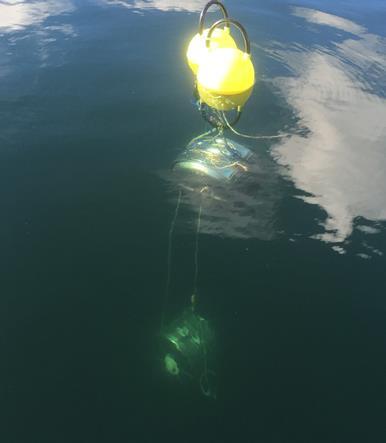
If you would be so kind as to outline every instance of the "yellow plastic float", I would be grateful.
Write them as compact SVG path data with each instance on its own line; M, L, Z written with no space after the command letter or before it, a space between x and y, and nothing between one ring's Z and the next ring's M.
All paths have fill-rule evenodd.
M211 34L209 41L207 46L209 29L204 29L204 22L205 16L209 8L215 5L221 9L225 19L229 17L226 9L223 4L218 1L209 1L200 14L199 27L199 31L192 39L189 44L186 55L189 66L195 75L197 74L198 66L208 52L208 49L225 48L236 48L237 46L230 33L228 22L224 22L224 28L216 28Z
M207 33L206 42L206 46L207 50L199 64L197 72L197 83L198 91L201 101L211 107L221 111L228 111L234 109L240 110L248 99L255 83L255 72L251 59L250 42L244 27L238 22L232 19L225 18L214 23ZM219 26L232 24L239 29L243 37L245 48L243 51L236 47L214 47L210 44L212 37Z

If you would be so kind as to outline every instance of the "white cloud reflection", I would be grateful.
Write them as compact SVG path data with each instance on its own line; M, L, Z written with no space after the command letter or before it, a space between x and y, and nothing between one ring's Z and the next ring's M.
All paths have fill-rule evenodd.
M273 154L279 164L285 166L296 187L306 192L308 196L302 198L307 202L319 205L327 212L327 218L323 224L324 232L316 237L327 242L342 242L352 233L355 217L363 217L371 221L386 220L386 126L386 80L384 74L386 70L386 42L382 38L368 33L361 27L345 19L305 8L295 8L294 14L311 22L335 27L341 30L357 34L355 39L349 38L334 44L333 49L317 48L310 51L303 48L300 52L297 44L296 51L280 49L269 53L286 64L294 77L278 78L276 82L301 120L301 124L309 129L310 135L306 138L295 136L285 140L274 148Z
M71 12L76 8L71 0L51 0L30 2L15 0L9 0L0 2L0 32L7 32L18 31L33 25L39 25L45 21L48 17L58 15L65 13Z
M153 9L163 11L177 11L200 12L207 2L207 0L187 0L183 1L179 0L135 0L131 1L119 0L107 0L107 4L114 4L123 6L130 9L139 10L149 10Z
M42 67L46 66L53 63L58 64L58 58L54 61L50 58L55 51L55 43L58 38L74 38L77 34L72 25L68 23L63 23L63 19L54 25L46 23L48 18L73 12L76 8L72 0L21 1L9 0L7 1L0 1L0 35L7 35L6 39L0 41L0 56L3 51L3 57L0 58L0 76L5 77L11 74L18 66L13 64L12 57L17 50L17 46L20 41L27 39L31 39L33 47L32 51L40 62Z
M311 23L330 26L343 31L355 34L359 34L366 31L363 27L349 20L345 19L341 17L315 10L302 7L293 7L293 15L304 18Z

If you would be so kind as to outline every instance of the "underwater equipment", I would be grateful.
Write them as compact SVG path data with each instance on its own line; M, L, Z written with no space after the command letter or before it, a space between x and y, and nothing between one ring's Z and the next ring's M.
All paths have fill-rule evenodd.
M209 30L206 40L207 52L199 64L197 74L197 87L200 99L205 103L211 107L221 111L228 111L234 109L240 109L248 99L251 94L255 81L255 71L251 59L250 41L244 27L238 22L232 19L226 18L220 20L213 24ZM236 47L222 47L212 48L210 45L211 38L216 29L223 24L232 24L239 29L243 37L244 45L244 51Z
M199 238L201 222L202 205L200 205L197 221L195 236L193 290L190 299L190 306L184 309L180 315L171 322L165 326L165 316L170 296L170 281L172 262L172 240L181 202L182 192L180 188L174 215L170 224L167 261L167 275L165 296L161 324L161 348L163 367L167 374L173 377L182 378L198 383L201 391L205 396L215 398L215 372L210 369L214 346L214 335L208 321L202 316L197 313L197 295ZM206 189L205 187L201 189L201 196Z
M180 370L177 363L171 354L166 354L164 358L165 369L172 375L179 375L180 371Z
M219 1L210 1L201 12L198 32L190 42L187 52L188 65L196 75L194 100L204 120L212 126L210 130L192 139L172 164L172 179L178 186L178 197L169 230L167 260L166 286L160 333L162 368L171 379L188 381L198 385L205 396L216 398L216 375L213 369L215 337L211 324L197 308L198 284L198 265L199 239L203 206L205 201L203 231L208 234L208 225L214 233L224 232L228 235L234 232L243 237L248 230L258 228L262 215L261 201L256 201L256 195L266 195L266 188L255 177L272 176L261 164L252 150L224 134L229 129L236 135L245 136L232 127L238 122L243 107L250 95L255 83L255 71L251 59L250 41L244 27L238 22L229 18L225 7ZM166 316L170 303L173 237L181 205L189 204L198 209L194 248L194 269L192 291L189 298L191 302L169 321ZM204 19L209 8L214 5L219 6L224 16L208 29L204 29ZM241 32L244 43L244 50L239 49L230 33L231 24ZM250 138L274 138L280 136L246 136Z
M204 22L205 16L209 8L213 6L218 6L222 11L224 18L228 18L228 14L224 5L218 1L211 1L206 4L200 15L198 32L191 40L188 47L186 55L189 66L195 75L197 72L198 66L208 51L207 40L209 29L210 28L204 29ZM216 28L212 35L208 44L210 48L222 48L231 47L236 48L236 44L231 35L229 26L226 23L222 29Z
M225 137L222 131L212 130L190 141L186 148L178 157L172 166L175 171L187 171L216 180L220 180L231 181L236 179L242 174L248 170L248 161L253 155L252 151L248 148L235 141Z
M196 380L203 394L211 397L215 397L215 373L209 368L210 362L209 360L213 353L214 339L214 334L207 320L195 312L194 307L189 307L161 333L162 346L165 355L163 360L166 372L172 376L184 376L192 381Z

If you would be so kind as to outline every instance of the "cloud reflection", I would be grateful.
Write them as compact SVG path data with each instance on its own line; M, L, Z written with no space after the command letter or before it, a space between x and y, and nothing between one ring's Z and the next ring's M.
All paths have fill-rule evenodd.
M341 17L330 14L320 11L306 8L302 7L293 7L293 15L304 18L311 23L330 26L343 31L355 34L359 34L365 32L365 29L361 26L351 21Z
M38 25L44 22L48 17L62 14L74 11L75 7L72 1L68 0L51 0L31 2L15 0L9 0L0 2L0 32L7 32L18 31L32 25Z
M386 70L386 41L382 38L366 32L364 28L348 20L318 11L295 7L294 14L312 23L330 26L357 35L334 43L331 48L314 48L310 50L296 46L296 51L281 49L270 51L270 55L284 62L294 76L275 79L277 84L301 120L301 124L310 130L308 138L294 136L273 147L273 154L278 163L286 167L289 176L298 188L306 192L308 196L302 198L307 202L321 206L328 213L323 225L324 231L315 237L327 242L344 242L353 231L355 218L362 217L372 221L386 220L386 150L386 82L384 74Z
M53 61L52 56L55 52L55 43L58 38L74 38L77 34L72 25L68 23L63 23L62 18L60 23L50 24L46 22L50 17L59 16L64 14L73 12L76 8L72 0L59 0L37 1L33 2L9 0L7 1L0 1L0 35L7 36L0 41L0 54L4 51L5 55L0 62L0 76L4 77L8 76L13 72L18 69L18 65L13 63L12 56L18 52L18 44L24 40L29 40L29 44L33 45L33 49L28 54L34 54L42 67L52 64L56 65L62 63L62 54Z
M197 12L201 11L207 2L207 0L187 0L183 1L175 0L136 0L132 1L118 0L107 0L107 4L114 4L123 6L130 9L139 10L149 10L153 9L163 11L180 11Z

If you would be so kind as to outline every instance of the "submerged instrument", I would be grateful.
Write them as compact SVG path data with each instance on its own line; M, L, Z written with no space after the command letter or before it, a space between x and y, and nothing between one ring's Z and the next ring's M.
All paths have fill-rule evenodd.
M194 308L192 307L183 311L181 315L172 322L162 333L162 344L164 355L163 362L166 372L173 377L181 377L198 381L202 393L207 396L215 397L215 374L210 368L210 360L213 355L214 338L214 334L207 320L195 312Z
M248 169L248 161L253 155L252 151L240 143L230 139L225 134L225 129L231 129L238 122L244 105L250 96L255 83L255 71L251 59L250 42L245 28L237 21L229 17L227 10L220 1L210 1L204 8L200 15L198 32L190 41L187 52L188 63L195 76L195 84L194 89L195 99L202 116L214 129L192 140L174 162L173 169L178 171L186 170L211 179L229 181L239 177ZM207 12L213 6L219 7L223 14L223 18L215 22L210 28L204 29L204 20ZM231 26L237 27L243 37L244 45L244 50L238 48L231 34ZM236 114L231 118L227 117L225 113Z
M214 352L214 334L209 321L197 309L198 243L203 205L207 200L224 205L229 203L216 192L222 187L229 189L244 186L248 179L255 154L247 147L225 135L225 130L230 129L235 135L244 135L234 130L233 126L238 122L243 107L250 96L255 83L255 71L251 59L251 50L249 38L243 26L238 22L228 17L227 9L218 1L210 1L201 12L198 33L191 39L187 52L188 63L195 77L195 101L204 119L211 125L212 129L193 139L177 157L173 164L173 176L178 184L178 197L173 218L170 225L168 248L166 288L161 325L161 361L165 372L172 378L192 381L199 386L204 395L212 398L216 397L216 384L212 361ZM170 322L165 321L170 297L173 235L180 207L188 193L199 203L195 237L194 260L194 281L190 297L190 304ZM215 22L209 29L204 29L204 20L208 9L213 6L218 6L222 11L224 18ZM231 24L241 32L244 43L244 50L238 48L230 32ZM269 138L263 135L255 138Z
M253 155L252 151L248 148L235 141L225 137L221 131L214 130L193 139L175 161L173 169L177 171L189 171L215 180L228 181L234 180L248 170L248 161Z

